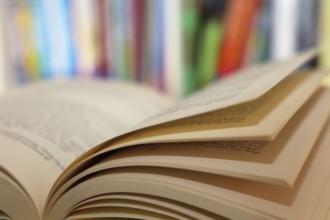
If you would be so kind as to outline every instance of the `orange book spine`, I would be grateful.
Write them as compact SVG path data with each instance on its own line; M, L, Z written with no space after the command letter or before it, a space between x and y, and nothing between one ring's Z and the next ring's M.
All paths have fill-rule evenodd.
M231 73L240 67L241 67L243 60L253 21L253 19L256 14L260 4L260 0L231 0L228 6L225 22L224 36L223 41L219 49L217 69L217 74L221 77L225 76Z

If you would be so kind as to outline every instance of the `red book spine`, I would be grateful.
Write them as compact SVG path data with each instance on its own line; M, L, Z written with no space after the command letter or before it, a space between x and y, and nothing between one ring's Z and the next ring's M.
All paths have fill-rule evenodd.
M109 43L107 37L107 31L106 24L107 26L106 17L107 16L106 9L107 11L106 4L106 0L98 0L96 6L97 6L96 10L97 10L96 14L98 15L97 19L98 31L98 40L97 44L98 48L99 58L97 62L97 68L96 66L97 72L97 76L102 77L106 77L108 76L109 66L107 55L107 44Z
M133 20L134 36L134 60L135 76L135 80L140 81L138 82L142 81L142 66L144 54L143 53L143 41L145 32L144 27L145 6L146 4L145 0L135 0L131 3L133 3L133 16L134 22Z
M228 9L225 20L224 36L222 44L219 50L217 69L217 72L221 78L222 77L228 75L234 71L241 67L243 60L253 21L253 18L257 11L260 4L260 0L231 0L228 5Z

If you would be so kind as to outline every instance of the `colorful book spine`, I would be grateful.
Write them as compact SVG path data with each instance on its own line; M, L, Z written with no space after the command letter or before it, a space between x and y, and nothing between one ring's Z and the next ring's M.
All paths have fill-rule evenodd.
M14 0L12 1L7 1L7 5L9 13L8 16L8 21L9 31L11 35L10 39L11 43L11 48L14 54L13 61L14 62L18 72L23 76L21 78L23 81L28 80L34 80L39 78L39 74L40 70L38 57L37 44L33 23L31 1Z
M107 72L108 77L112 79L116 78L115 69L116 71L116 64L115 47L114 42L115 44L114 37L114 30L113 26L114 26L113 20L114 22L113 7L113 2L108 0L106 0L105 4L106 12L105 26L106 34L106 40L107 44L103 45L106 49L107 67L108 67Z
M110 14L111 18L111 26L112 30L111 32L112 36L111 37L112 53L111 58L112 56L113 73L113 77L117 79L123 80L127 80L128 76L125 52L126 54L125 43L125 18L126 14L125 7L125 0L112 0L111 3L111 10Z
M197 39L196 35L199 33L197 31L200 17L199 2L198 0L183 0L182 5L182 48L183 58L182 63L183 61L182 84L182 90L183 96L187 96L196 90L197 86L197 81L195 60L196 56Z
M155 13L154 12L154 17L152 25L151 38L151 44L152 44L151 48L152 48L150 57L151 59L151 67L152 83L154 88L156 88L161 91L164 91L165 88L164 83L164 49L165 45L164 38L164 5L166 0L159 0L154 2L153 7L154 5L154 9L152 9Z
M270 49L272 38L272 24L273 26L272 18L273 20L272 11L272 0L263 0L260 9L256 24L256 36L253 43L254 45L254 51L252 56L253 58L253 62L264 62L270 59L271 53L271 47Z
M212 0L208 0L206 1L201 1L201 15L200 22L198 31L200 36L199 38L197 54L198 54L197 59L196 73L197 79L197 88L201 88L205 86L214 80L216 76L216 64L218 56L219 49L219 45L222 40L223 30L223 16L226 4L226 1Z
M218 57L217 68L217 72L220 77L226 76L241 67L243 62L246 49L254 16L255 16L257 11L260 4L260 0L230 0L228 6L227 13L225 17L225 23L223 40L221 44Z
M42 8L42 5L41 0L30 0L32 13L33 25L33 31L36 33L34 34L36 41L36 46L38 61L39 71L38 75L43 79L47 80L52 78L52 75L49 64L49 53L46 41L46 37L45 30L47 30L47 28L44 21L44 12Z
M69 3L65 0L48 0L46 1L41 1L42 3L43 12L46 29L46 41L49 51L49 64L51 72L54 78L73 78L75 71L75 60L73 48L73 44L70 21L69 14L70 16L70 10Z
M76 60L76 69L77 77L82 78L91 78L95 77L96 73L96 67L98 59L99 59L96 46L96 9L93 2L88 0L70 0L70 6L71 10L70 16L72 24L72 31L74 47L74 51Z
M142 81L142 72L143 57L143 52L144 42L143 41L145 33L145 24L144 26L146 7L146 0L142 0L136 1L137 0L132 0L133 10L133 30L134 38L133 36L134 52L134 67L135 79L138 83Z
M142 70L141 79L143 83L148 85L152 87L152 82L153 84L151 65L152 65L151 61L152 59L151 57L153 53L152 43L153 23L154 11L154 7L155 1L151 0L146 0L146 4L144 22L144 34L145 32L143 39L143 48L142 57L143 55Z
M104 78L108 77L109 73L109 66L107 50L110 46L110 42L109 41L107 31L108 33L108 27L107 6L107 0L99 0L95 2L96 4L96 25L96 32L97 38L95 44L98 59L96 65L96 77L99 78Z
M125 0L125 4L124 11L125 9L124 22L124 46L126 63L127 79L131 81L135 79L135 66L134 39L135 38L134 33L135 35L134 26L134 8L133 1L136 1L134 0Z

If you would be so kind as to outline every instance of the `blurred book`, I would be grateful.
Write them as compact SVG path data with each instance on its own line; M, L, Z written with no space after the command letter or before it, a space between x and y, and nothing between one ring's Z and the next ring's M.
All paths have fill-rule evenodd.
M108 28L109 23L109 19L107 17L107 0L98 0L95 5L95 26L93 27L96 38L94 42L93 41L94 45L97 55L98 59L96 61L96 78L101 78L103 79L109 76L109 70L110 66L108 62L108 54L107 52L109 45L110 38L108 36L109 26Z
M40 77L40 64L38 55L37 40L37 35L35 31L33 19L32 6L33 1L14 0L12 1L5 1L5 6L7 11L6 16L6 31L8 31L8 36L10 48L10 58L15 70L19 76L19 81L35 80Z
M330 67L330 1L326 0L321 0L320 7L320 21L319 40L320 56L319 63L322 68L326 68L329 69Z
M182 95L186 96L190 94L196 90L197 86L197 82L196 69L195 67L198 55L197 53L198 37L197 38L198 32L197 33L200 17L200 0L183 0L182 3L182 29L182 62L183 68L181 73L182 77Z
M49 64L53 79L54 78L73 78L75 71L75 56L73 48L73 44L72 33L73 29L70 24L70 12L69 3L65 0L53 0L41 1L43 13L43 18L45 21L45 26L44 30L46 35L46 40L49 53Z
M182 74L184 73L183 66L183 57L182 22L182 13L183 11L182 6L183 0L165 0L164 11L165 22L164 29L165 27L164 34L165 37L164 42L164 62L165 79L166 89L167 93L174 97L181 98L184 94L184 79Z
M298 52L315 46L318 42L318 38L320 26L320 1L316 0L299 0L298 11L298 19L297 42L297 50Z
M196 33L197 40L196 59L196 66L197 88L201 88L207 85L212 82L216 79L216 66L219 56L219 49L220 45L223 41L224 29L224 16L226 9L227 0L205 0L200 2L200 17L198 27Z
M0 34L0 93L2 93L7 89L12 86L15 82L15 76L11 70L10 55L9 53L8 42L7 36L4 34ZM6 29L5 25L6 15L7 15L6 6L2 0L0 3L0 33L6 33Z
M273 28L272 32L273 36L272 43L272 59L287 59L293 56L297 48L298 21L298 15L299 11L298 10L299 0L289 0L291 1L283 0L273 1L272 11L273 17Z
M78 78L92 78L96 76L97 69L97 63L99 59L99 54L97 50L97 46L96 23L96 7L93 1L87 0L71 0L69 7L70 7L69 20L71 22L71 26L73 42L73 52L75 55L75 71Z
M222 77L225 76L236 70L242 66L244 55L246 51L248 41L254 17L260 5L260 0L243 1L241 0L231 0L229 3L225 19L224 36L219 50L217 72L221 78Z

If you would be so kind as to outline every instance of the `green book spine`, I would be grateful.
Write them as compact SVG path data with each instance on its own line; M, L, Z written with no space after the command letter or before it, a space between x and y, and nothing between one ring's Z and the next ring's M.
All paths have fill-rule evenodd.
M183 65L182 84L183 95L185 96L190 94L196 90L196 79L197 81L195 67L193 64L194 49L196 33L199 21L199 12L197 2L196 0L190 1L192 0L184 0L183 3L182 26L183 34Z
M199 88L203 87L212 81L216 76L216 64L218 55L218 51L219 43L222 37L223 29L221 23L217 20L213 19L206 23L204 30L202 34L201 39L199 46L199 53L197 61L197 80Z

